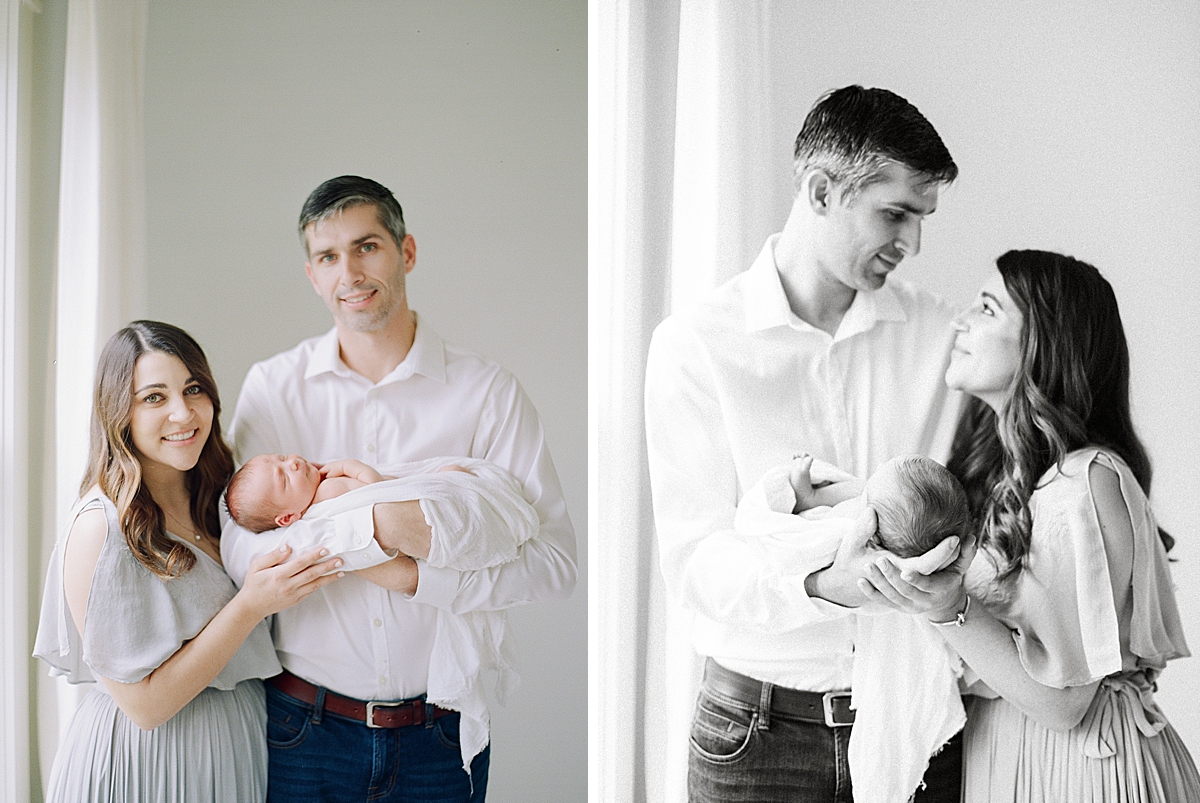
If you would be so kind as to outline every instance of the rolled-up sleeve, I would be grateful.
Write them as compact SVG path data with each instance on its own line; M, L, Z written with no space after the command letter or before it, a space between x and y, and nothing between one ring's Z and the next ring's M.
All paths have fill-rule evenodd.
M577 581L576 548L574 532L537 412L515 378L502 371L488 396L488 404L480 423L476 441L487 445L484 453L475 455L507 469L520 483L525 497L539 516L537 534L519 546L516 560L472 572L432 567L418 560L418 588L412 599L456 613L477 610L496 610L533 602L568 598Z

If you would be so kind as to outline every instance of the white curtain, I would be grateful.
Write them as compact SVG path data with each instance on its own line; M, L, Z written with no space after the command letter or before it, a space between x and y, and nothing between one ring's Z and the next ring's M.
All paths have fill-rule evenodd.
M646 353L653 329L666 315L747 267L775 224L769 116L767 74L767 0L596 0L589 8L589 564L591 568L589 611L590 799L601 801L684 801L688 730L701 665L691 648L688 615L666 599L658 563L646 463L642 396Z
M86 459L92 387L96 357L107 338L127 322L144 314L146 297L143 120L143 72L148 0L70 0L68 8L60 178L55 365L56 494L54 515L59 533L78 494ZM72 714L80 692L63 684L49 687L57 702L58 729L43 721L40 743L43 772L47 771L60 733Z
M19 104L19 60L20 0L6 0L0 7L0 66L4 89L0 112L0 688L5 693L0 703L0 801L17 801L29 796L29 751L28 658L24 650L29 641L27 557L26 473L29 467L26 402L28 341L24 317L26 256L19 203L22 168L20 146L28 127Z

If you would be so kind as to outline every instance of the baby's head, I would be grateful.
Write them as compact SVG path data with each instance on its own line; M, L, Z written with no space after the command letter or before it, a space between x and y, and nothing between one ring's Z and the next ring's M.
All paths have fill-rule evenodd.
M233 519L242 527L256 533L288 525L300 518L311 504L321 479L318 467L297 455L261 454L246 462L233 476L226 491L226 504Z
M922 554L950 536L964 536L971 528L971 519L967 499L961 484L947 469L931 459L912 455L892 459L880 466L867 482L864 491L864 500L876 510L880 546L901 557L911 557Z

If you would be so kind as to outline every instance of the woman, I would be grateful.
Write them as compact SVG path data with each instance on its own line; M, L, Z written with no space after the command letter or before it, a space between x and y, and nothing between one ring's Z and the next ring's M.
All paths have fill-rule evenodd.
M220 559L218 501L233 469L231 454L221 437L219 396L204 354L189 334L169 324L138 320L114 335L104 347L97 369L88 464L74 516L51 559L34 653L71 682L102 681L81 701L51 770L47 801L254 801L266 798L265 698L261 679L280 672L264 617L298 602L342 573L323 576L341 562L320 563L316 551L285 564L285 550L257 560L239 591L225 573Z
M1039 251L1011 251L997 261L999 272L985 285L977 302L956 321L957 335L945 382L971 396L960 422L949 466L966 488L978 526L978 553L947 607L926 612L977 677L964 734L964 801L1200 801L1200 779L1189 753L1153 699L1154 682L1168 660L1187 655L1165 556L1172 539L1156 527L1147 502L1151 476L1149 460L1132 426L1128 396L1129 356L1113 290L1094 267L1068 257ZM913 613L921 607L921 579L909 587L889 565L887 596Z

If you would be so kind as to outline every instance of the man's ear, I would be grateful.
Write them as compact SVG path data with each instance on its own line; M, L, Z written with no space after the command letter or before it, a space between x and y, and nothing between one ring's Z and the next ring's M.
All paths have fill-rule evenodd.
M287 526L301 518L301 513L291 512L278 515L275 519L276 527L283 527Z
M813 169L802 181L801 190L808 204L814 213L822 216L826 215L835 201L835 193L834 182L826 171L819 169Z
M406 234L400 245L400 250L406 274L411 272L415 266L417 254L415 240L411 234Z
M305 271L311 285L318 296L322 295L314 277L310 261L305 261Z

